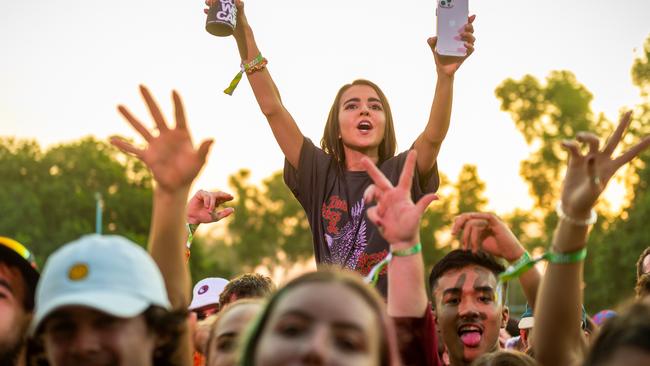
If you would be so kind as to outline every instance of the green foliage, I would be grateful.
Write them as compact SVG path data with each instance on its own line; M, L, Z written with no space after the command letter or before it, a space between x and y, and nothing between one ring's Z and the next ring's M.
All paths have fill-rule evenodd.
M36 254L38 262L42 265L46 256L63 244L84 235L95 231L95 193L99 192L105 201L103 232L124 235L144 246L146 242L151 214L151 178L145 167L137 160L120 153L106 143L89 137L75 142L57 145L43 152L36 142L6 138L0 139L0 175L3 183L0 189L0 199L3 203L0 209L0 232L24 243Z
M574 139L577 132L588 130L604 136L613 130L613 124L602 116L594 117L590 107L592 95L569 71L557 71L551 73L544 84L529 74L518 81L509 79L500 84L495 92L503 110L509 113L516 127L522 134L528 144L534 149L529 158L522 162L520 173L529 186L530 193L535 199L536 206L530 213L519 209L505 217L513 231L530 250L538 246L547 247L558 220L552 209L557 201L566 159L559 147L559 142L564 139ZM585 300L588 310L595 311L605 308L611 308L632 294L635 278L635 263L640 252L650 245L650 235L646 224L650 218L650 194L646 188L650 173L648 168L649 156L646 152L642 159L638 159L630 168L626 181L630 203L618 217L610 217L600 211L599 221L590 234L588 255L585 266ZM632 74L634 82L640 89L643 103L635 108L632 123L622 144L624 148L636 143L650 132L650 105L648 98L650 87L650 37L645 43L643 56L633 61Z

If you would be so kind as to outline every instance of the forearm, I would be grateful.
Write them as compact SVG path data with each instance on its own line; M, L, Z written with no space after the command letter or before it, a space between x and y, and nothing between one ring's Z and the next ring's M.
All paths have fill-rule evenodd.
M415 147L418 151L418 171L422 173L430 170L433 166L435 162L442 143L449 129L452 108L453 92L453 76L439 74L436 84L434 98L431 106L429 118L426 127L415 143Z
M271 128L275 138L286 157L292 166L298 168L299 156L302 145L303 136L299 128L293 118L282 104L280 94L267 68L266 67L258 71L247 75L250 84L261 111L265 116ZM248 62L257 56L260 52L256 44L252 30L248 23L244 23L236 38L242 62Z
M424 278L424 265L421 252L415 254L406 256L394 256L388 266L388 286L387 309L388 315L392 317L422 317L428 303ZM392 250L399 250L412 247L417 243L404 243L392 246Z
M535 311L535 335L533 340L535 352L541 365L550 365L571 364L577 361L582 356L585 346L585 342L580 329L582 297L582 284L583 262L580 261L576 263L560 264L549 263L542 282ZM553 239L552 250L559 253L568 253L578 251L586 246L587 226L579 226L560 220Z
M267 116L280 113L280 110L284 109L279 92L266 67L265 68L252 74L246 74L259 106L264 115ZM242 25L243 29L238 34L236 38L238 48L242 63L247 63L253 60L260 52L256 43L253 32L251 27L247 23Z
M152 222L149 240L149 252L159 267L165 281L169 299L174 309L186 309L189 304L190 296L190 276L185 260L185 245L187 234L185 226L185 208L189 190L189 187L172 193L163 191L155 188L154 195Z

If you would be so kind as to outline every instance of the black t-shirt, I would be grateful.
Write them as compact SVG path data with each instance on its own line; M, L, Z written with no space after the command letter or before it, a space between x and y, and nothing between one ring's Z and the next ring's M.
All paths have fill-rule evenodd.
M362 171L349 171L341 174L334 159L312 143L309 139L305 137L300 154L298 171L285 158L284 180L304 209L311 227L316 264L332 264L356 271L365 276L369 273L373 266L385 258L389 251L389 245L382 237L374 225L366 217L366 206L363 201L363 192L373 182L368 174ZM437 164L432 169L425 179L420 178L416 169L412 191L412 198L416 203L424 194L437 191L439 183ZM380 169L393 184L397 184L408 152L403 152L381 163ZM385 297L387 288L385 267L377 284L378 289Z

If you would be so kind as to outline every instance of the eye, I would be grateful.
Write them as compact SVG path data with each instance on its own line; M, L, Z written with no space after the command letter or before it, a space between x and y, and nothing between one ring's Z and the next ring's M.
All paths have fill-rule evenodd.
M232 351L235 347L236 342L234 337L225 337L223 338L218 340L216 347L218 351L223 352L227 352Z
M370 109L377 111L381 111L383 110L383 106L380 104L374 104L370 106Z
M353 110L357 108L357 105L354 103L349 103L344 106L344 110Z
M97 329L108 329L115 326L116 325L120 322L120 319L115 317L109 316L102 316L95 319L94 324Z
M75 329L75 323L69 320L52 320L47 323L45 328L45 332L51 334L53 338L57 339L61 339L66 338L70 336L74 333Z
M281 321L278 325L276 329L279 334L288 338L291 338L299 336L305 332L308 326L304 321L298 320L284 320L286 321Z
M479 297L479 300L480 302L488 304L493 302L493 296L489 295L483 295Z
M450 298L446 298L443 302L447 305L457 305L460 303L460 299L457 297L448 297Z
M366 348L363 335L359 334L355 334L358 332L346 331L342 331L335 334L335 339L334 343L337 348L344 352L360 352L365 350Z

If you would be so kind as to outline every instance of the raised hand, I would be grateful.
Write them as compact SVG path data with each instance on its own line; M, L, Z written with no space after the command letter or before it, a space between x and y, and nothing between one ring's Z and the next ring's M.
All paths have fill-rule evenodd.
M616 158L612 158L612 154L621 140L626 128L630 124L631 111L624 114L615 130L606 143L603 149L599 150L599 138L595 134L587 132L581 132L577 134L577 141L563 141L562 146L569 154L569 160L566 175L564 180L561 199L563 211L572 218L579 219L589 218L591 209L611 178L617 170L637 156L650 145L650 136L645 137L638 143ZM585 154L581 153L578 141L589 146L589 151Z
M453 76L463 63L474 51L474 44L476 39L473 34L474 32L473 23L477 15L472 15L468 17L468 23L465 25L464 32L460 33L460 37L465 42L464 44L467 50L466 55L461 57L440 55L435 51L435 49L437 42L437 37L430 37L427 41L434 55L438 74L443 74L449 76Z
M234 208L227 208L219 211L215 209L223 203L231 200L234 198L229 194L221 191L215 192L211 192L203 190L199 190L190 200L187 206L187 222L191 224L199 224L216 222L228 216L234 212Z
M206 140L201 143L198 149L194 148L190 134L187 127L182 101L176 91L172 93L175 110L175 118L176 124L175 128L168 127L160 110L147 88L141 85L140 90L158 130L157 137L152 133L122 105L118 106L118 110L133 128L140 133L147 143L145 148L139 149L120 137L112 137L110 142L124 152L135 155L149 167L159 188L166 191L174 191L181 188L188 188L203 166L213 140Z
M471 250L475 252L482 250L495 256L503 258L510 262L514 261L521 257L525 250L518 240L504 222L496 215L489 213L472 212L470 213L464 213L456 217L452 229L452 235L456 235L462 231L461 245L463 250Z
M376 201L377 205L368 209L367 214L370 221L377 226L381 234L391 246L398 246L402 244L407 247L419 242L419 226L421 217L430 203L438 198L435 194L426 194L415 204L411 199L411 188L417 153L412 149L408 154L397 187L393 185L369 158L362 158L362 164L367 171L374 183L368 187L364 193L364 202L371 202Z

